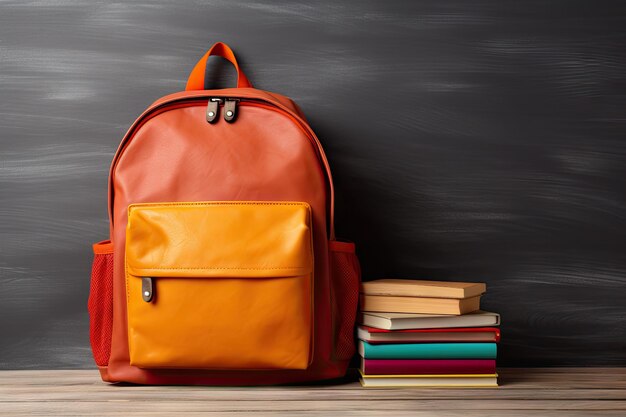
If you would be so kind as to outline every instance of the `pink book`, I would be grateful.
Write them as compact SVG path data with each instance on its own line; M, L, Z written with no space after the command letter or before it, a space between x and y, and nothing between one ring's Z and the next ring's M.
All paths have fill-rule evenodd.
M496 374L496 361L492 359L441 359L431 360L427 359L423 360L413 359L362 359L361 366L362 373L366 375L428 375L451 374Z

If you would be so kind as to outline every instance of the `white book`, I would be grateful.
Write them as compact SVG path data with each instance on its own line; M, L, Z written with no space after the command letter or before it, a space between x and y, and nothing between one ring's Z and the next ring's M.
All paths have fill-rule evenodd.
M371 327L389 330L422 329L433 328L481 327L496 326L500 324L500 314L478 310L474 312L458 316L444 315L419 314L397 313L367 312L361 312L360 324Z
M487 327L482 331L473 331L469 329L480 329L478 328L455 328L466 331L454 331L454 329L410 329L410 331L401 330L397 331L391 330L380 330L376 331L372 327L358 326L357 331L357 338L372 343L399 343L448 342L481 342L485 343L498 342L500 337L499 329L491 327Z

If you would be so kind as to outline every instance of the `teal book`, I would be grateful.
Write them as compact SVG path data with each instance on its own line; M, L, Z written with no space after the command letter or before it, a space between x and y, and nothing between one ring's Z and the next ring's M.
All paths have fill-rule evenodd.
M497 352L496 343L411 343L371 344L360 340L359 345L359 352L361 356L367 359L495 359Z

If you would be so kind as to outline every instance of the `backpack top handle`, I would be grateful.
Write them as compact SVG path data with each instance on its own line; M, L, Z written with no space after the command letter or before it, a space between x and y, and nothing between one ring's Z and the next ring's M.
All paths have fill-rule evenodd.
M234 53L230 47L224 43L218 42L212 46L198 62L193 69L188 79L185 90L187 91L194 90L205 90L205 77L207 61L210 56L219 56L229 61L235 68L237 72L237 88L254 88L241 69L238 63Z

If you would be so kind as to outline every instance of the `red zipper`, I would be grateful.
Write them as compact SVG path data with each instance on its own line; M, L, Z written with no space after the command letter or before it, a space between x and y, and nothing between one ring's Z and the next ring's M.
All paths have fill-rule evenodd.
M114 198L113 181L113 176L118 162L127 146L133 138L135 133L148 121L152 118L167 111L204 104L209 99L216 96L208 95L189 99L180 99L175 101L164 103L149 111L143 114L140 118L129 130L116 153L110 169L109 192L110 192L109 207L109 215L112 229L114 220L113 211L113 202ZM302 122L286 111L273 105L265 103L264 101L247 98L237 98L240 106L246 106L255 107L277 112L287 117L294 122L310 141L314 149L320 165L325 165L320 150L321 145L317 139L311 136L309 132L302 124ZM326 178L330 185L331 189L331 210L330 217L332 220L332 204L333 194L330 172L327 171ZM330 231L330 236L332 236L334 227L331 220ZM225 99L232 97L219 97Z

